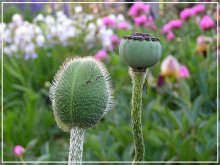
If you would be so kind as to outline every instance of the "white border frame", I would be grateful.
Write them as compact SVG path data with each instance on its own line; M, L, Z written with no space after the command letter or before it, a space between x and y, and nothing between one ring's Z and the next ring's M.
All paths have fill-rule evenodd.
M218 93L219 85L218 87L219 81L219 76L218 72L219 64L218 60L219 56L218 47L219 43L218 38L219 33L218 35L219 27L218 28L219 21L219 16L217 12L217 43L217 90L217 116L217 160L215 161L140 161L139 163L186 163L218 163L219 161L219 141L218 143L219 132L218 125L219 113L218 108L219 110L219 91ZM1 162L4 163L22 163L22 161L4 161L3 158L4 158L3 155L3 37L4 33L3 32L2 38L2 42L1 46L2 50L1 55L2 56L1 61L1 81L2 85L1 96L1 135L2 140L1 147L2 154L1 155ZM78 4L105 3L120 3L118 4L127 3L134 3L132 2L3 2L5 1L1 2L1 23L3 23L3 5L6 4L13 4L26 3L24 4L37 3L50 4L54 3L54 4L58 3L67 4L74 4L72 3ZM219 6L218 7L218 2L134 2L137 3L159 3L163 4L176 3L195 3L212 4L217 4L217 11ZM82 161L82 163L123 163L132 163L132 161ZM25 163L68 163L68 161L25 161Z

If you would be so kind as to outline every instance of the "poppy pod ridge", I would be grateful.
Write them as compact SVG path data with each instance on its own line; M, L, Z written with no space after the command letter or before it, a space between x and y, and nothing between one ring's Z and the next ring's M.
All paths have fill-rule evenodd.
M84 135L86 129L95 126L106 114L110 110L112 106L112 98L113 92L110 77L107 70L103 64L95 58L91 57L86 57L80 58L67 59L57 72L49 92L53 111L55 119L57 124L62 130L66 132L70 132L70 138L69 161L68 165L77 164L81 164L83 147Z
M146 77L146 69L156 64L160 59L162 51L161 45L159 39L151 36L150 34L142 33L134 33L129 36L123 36L122 40L119 47L119 55L122 60L130 67L129 73L132 80L133 87L132 92L132 100L131 117L132 127L134 142L135 150L135 154L133 162L133 165L142 164L139 162L144 160L144 156L145 150L143 134L142 129L142 122L141 120L142 116L141 112L142 100L142 93L143 85L145 81Z

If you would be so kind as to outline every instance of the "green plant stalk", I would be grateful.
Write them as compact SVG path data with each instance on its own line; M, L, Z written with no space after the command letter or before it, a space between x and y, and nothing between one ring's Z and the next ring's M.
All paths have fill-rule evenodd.
M70 134L70 141L69 156L68 165L80 165L82 161L83 146L84 138L85 129L79 127L75 127L71 129Z
M133 85L132 98L132 103L131 118L132 128L134 140L135 150L135 154L133 162L133 165L135 165L142 164L137 161L143 161L144 159L145 148L144 143L142 128L142 124L141 120L142 116L142 109L141 111L142 103L142 93L143 85L145 81L146 76L146 72L137 72L133 70L131 70L131 76Z

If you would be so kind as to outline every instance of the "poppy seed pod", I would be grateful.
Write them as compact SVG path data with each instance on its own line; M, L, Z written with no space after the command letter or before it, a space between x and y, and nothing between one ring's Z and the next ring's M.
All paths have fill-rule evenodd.
M50 89L50 98L52 102L52 106L56 122L60 128L67 132L68 132L74 127L84 128L88 128L93 126L98 123L105 114L110 110L112 103L112 89L109 75L106 69L102 63L95 59L91 57L86 57L84 58L78 58L68 59L61 67L57 73Z
M161 56L162 49L161 46L159 39L151 36L151 35L144 33L134 33L130 36L123 36L122 40L119 47L119 54L123 61L127 63L129 66L135 70L141 71L152 66L158 62Z

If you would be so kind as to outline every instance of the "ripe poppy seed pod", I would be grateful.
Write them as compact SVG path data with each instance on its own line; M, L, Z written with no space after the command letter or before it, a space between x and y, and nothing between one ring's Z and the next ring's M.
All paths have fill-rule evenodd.
M109 75L106 69L102 63L95 59L91 57L87 57L83 58L75 58L66 60L57 73L50 89L50 97L52 102L52 106L56 122L60 128L69 133L72 127L88 128L93 126L98 123L105 114L110 110L112 103L112 89Z
M134 33L130 36L123 36L122 40L119 47L119 54L122 60L135 70L140 70L138 71L144 70L144 71L158 62L161 56L161 52L162 50L161 45L159 39L151 36L151 35L144 33Z
M131 123L134 141L134 145L135 151L134 157L132 165L137 165L142 164L139 162L144 160L145 151L145 147L143 134L142 127L142 94L143 86L146 80L146 69L152 66L158 62L160 58L162 49L159 39L155 38L148 34L144 33L134 33L130 36L124 36L120 44L119 49L119 54L122 60L130 66L129 71L133 86L132 92L131 111Z

